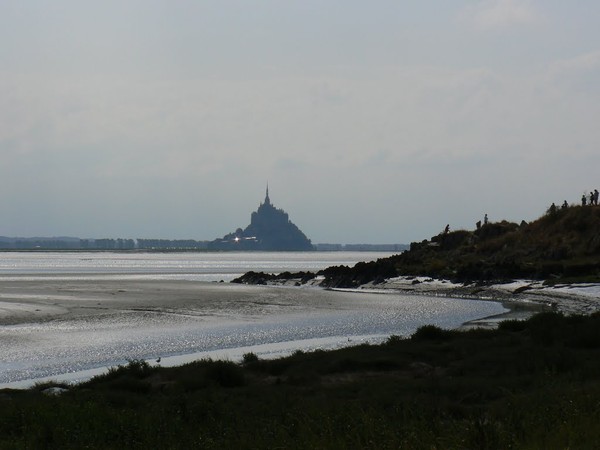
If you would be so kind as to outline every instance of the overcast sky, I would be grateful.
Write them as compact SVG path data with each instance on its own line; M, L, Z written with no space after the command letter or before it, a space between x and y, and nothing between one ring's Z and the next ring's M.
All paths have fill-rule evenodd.
M441 1L359 0L102 0L0 0L0 235L212 239L246 225L262 199L268 181L272 203L288 212L291 220L315 243L407 243L431 237L449 224L451 229L470 228L487 213L491 220L530 220L539 217L552 202L579 202L582 194L600 186L600 3L596 0L445 0Z

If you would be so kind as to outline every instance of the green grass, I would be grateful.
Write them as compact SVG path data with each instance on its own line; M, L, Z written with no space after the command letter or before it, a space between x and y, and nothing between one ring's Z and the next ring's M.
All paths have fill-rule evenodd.
M393 336L381 345L363 345L332 351L299 352L278 360L264 360L249 354L241 364L225 361L203 360L175 368L154 368L141 361L133 361L74 387L58 397L41 393L50 384L23 391L0 391L0 449L209 448L299 448L518 449L600 448L600 315L567 317L553 313L542 313L525 322L507 321L496 330L449 331L430 326L420 328L409 340Z

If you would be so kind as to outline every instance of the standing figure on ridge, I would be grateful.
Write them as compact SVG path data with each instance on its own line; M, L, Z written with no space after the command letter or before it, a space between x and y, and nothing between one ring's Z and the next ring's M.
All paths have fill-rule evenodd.
M587 198L585 194L582 195L581 203L582 201L582 206L586 206L587 202Z
M599 192L596 188L594 191L594 205L598 205L599 196Z
M487 225L488 223L488 217L487 212L484 217L484 225Z
M594 204L594 200L595 196L594 192L590 191L590 206L593 206Z

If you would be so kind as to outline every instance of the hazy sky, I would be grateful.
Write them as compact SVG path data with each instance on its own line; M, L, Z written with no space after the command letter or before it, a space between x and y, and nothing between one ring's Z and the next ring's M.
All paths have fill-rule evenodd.
M452 229L470 228L487 213L491 220L529 220L539 217L552 202L579 202L583 192L600 187L600 8L598 0L445 0L441 1L357 0L97 0L0 0L0 235L212 239L249 224L250 214L262 202L267 181L274 205L283 208L313 242L364 243L408 243L438 234L448 222Z

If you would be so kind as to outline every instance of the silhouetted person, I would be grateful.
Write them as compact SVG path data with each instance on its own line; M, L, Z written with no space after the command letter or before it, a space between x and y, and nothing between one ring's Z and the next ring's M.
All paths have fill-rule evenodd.
M450 230L450 228L449 224L447 224L444 230L444 234L448 234Z
M567 209L568 208L568 204L566 200L563 203L561 208L563 209Z
M487 225L488 223L488 216L489 215L485 214L484 219L484 225Z
M582 202L582 206L586 206L587 202L587 198L585 194L584 193L581 200Z
M594 202L595 196L594 192L590 192L590 206L594 205Z
M556 205L554 204L556 203L552 203L548 211L551 215L556 213L557 209Z
M599 196L599 192L596 188L594 191L594 204L597 205L598 205Z

